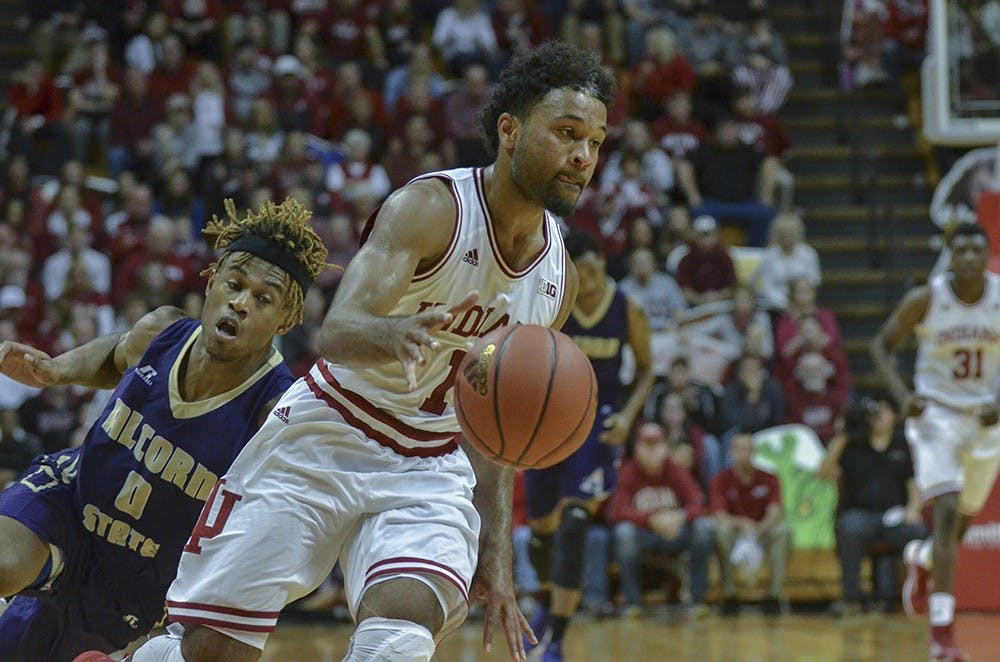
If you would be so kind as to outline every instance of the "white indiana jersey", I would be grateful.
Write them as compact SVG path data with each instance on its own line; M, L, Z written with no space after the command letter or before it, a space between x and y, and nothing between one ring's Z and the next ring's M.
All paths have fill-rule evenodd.
M955 296L951 284L953 274L946 272L933 276L929 282L930 299L927 313L917 331L919 342L914 381L917 394L956 408L963 408L995 403L1000 385L1000 276L987 272L984 294L975 304L965 304Z
M452 239L442 259L415 275L389 316L408 316L432 307L456 305L473 290L480 292L477 304L466 313L459 314L447 328L435 334L442 347L436 352L426 350L427 365L417 368L417 389L407 393L405 373L399 361L370 368L351 368L321 360L312 368L308 381L315 394L339 411L346 420L373 439L405 455L435 456L453 449L460 429L452 405L452 386L460 361L478 338L497 327L517 323L553 326L561 308L566 289L566 253L556 219L546 212L543 219L544 247L530 265L516 272L500 256L491 213L485 198L483 169L470 168L431 173L417 179L438 178L448 184L458 209Z

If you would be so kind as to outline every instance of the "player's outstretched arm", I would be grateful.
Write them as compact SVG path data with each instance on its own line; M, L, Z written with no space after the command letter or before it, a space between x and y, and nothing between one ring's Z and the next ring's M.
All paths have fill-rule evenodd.
M872 341L870 349L873 361L880 376L897 402L904 416L918 414L923 407L923 403L915 402L910 390L904 382L897 367L894 354L914 335L916 327L926 314L930 299L928 287L922 286L913 289L908 292Z
M518 606L513 576L512 518L514 471L488 460L463 439L463 446L473 466L477 481L473 497L473 503L482 520L478 564L470 592L470 599L485 599L487 609L484 620L483 644L488 652L491 648L494 631L498 625L503 630L512 660L526 660L523 637L527 635L532 643L537 643L534 633Z
M457 212L453 198L444 182L431 179L411 183L390 196L379 211L368 239L347 267L320 332L319 345L322 355L329 361L352 367L364 367L400 361L406 370L410 388L416 388L415 373L417 364L423 363L425 347L435 352L439 346L432 334L450 323L454 315L471 307L479 296L474 293L450 307L436 306L417 314L403 317L387 315L403 295L417 270L432 263L445 253L450 242Z
M183 315L182 310L171 307L163 307L146 315L128 332L100 337L55 357L25 344L10 341L0 344L0 372L24 384L35 387L72 384L98 389L110 389L115 387L126 369L139 360L154 337L160 332Z

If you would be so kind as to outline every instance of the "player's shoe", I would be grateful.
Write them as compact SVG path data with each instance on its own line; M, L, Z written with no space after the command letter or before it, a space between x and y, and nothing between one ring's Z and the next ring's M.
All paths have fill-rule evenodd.
M943 645L932 639L931 642L929 656L929 662L969 662L970 659L966 653L953 644L949 645Z
M551 636L549 631L551 620L551 615L548 609L540 605L538 605L529 623L539 643L533 645L525 636L523 641L525 652L529 654L544 646L547 639Z
M902 602L905 612L910 618L918 619L928 615L931 578L930 571L922 566L919 562L918 555L923 540L913 540L908 543L904 549L903 557L907 570L907 574L902 590Z
M562 649L562 640L557 641L552 641L546 645L544 654L541 658L542 662L564 662L564 659Z

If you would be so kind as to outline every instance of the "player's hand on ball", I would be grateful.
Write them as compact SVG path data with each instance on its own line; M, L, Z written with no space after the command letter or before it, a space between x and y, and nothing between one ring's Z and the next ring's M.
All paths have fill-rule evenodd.
M0 372L21 383L36 388L58 384L61 374L55 361L46 353L27 345L11 341L0 342Z
M411 316L395 318L393 331L393 336L390 340L394 344L395 353L404 368L408 391L417 389L416 366L425 364L424 347L436 352L440 349L440 344L432 334L448 326L453 320L455 316L468 310L475 304L479 296L477 291L471 291L461 302L450 307L438 306Z
M599 439L601 442L609 445L623 445L627 439L630 427L629 421L625 417L617 413L608 416L603 423L604 431L600 434Z
M997 424L1000 419L1000 413L995 405L984 405L979 409L979 413L978 415L981 425L986 426L992 426Z

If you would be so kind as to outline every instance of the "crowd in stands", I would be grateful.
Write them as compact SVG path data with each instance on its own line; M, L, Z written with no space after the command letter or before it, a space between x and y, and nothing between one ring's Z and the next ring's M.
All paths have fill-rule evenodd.
M777 600L788 549L788 530L775 514L779 486L747 464L749 435L779 424L800 423L813 429L825 445L836 437L852 388L838 321L817 299L822 276L816 252L806 241L803 219L791 206L794 181L782 159L791 142L777 115L792 84L784 40L774 29L765 0L537 0L331 0L130 0L90 3L50 0L27 3L34 54L9 83L0 207L0 340L17 339L54 354L130 325L154 307L172 303L197 316L205 287L201 271L211 257L199 232L229 197L240 209L291 196L314 211L314 225L338 265L352 258L365 222L389 192L422 172L489 163L475 124L498 70L512 54L552 38L567 39L595 52L620 81L597 174L566 226L595 234L607 258L609 272L647 312L654 335L712 337L727 358L712 379L702 379L697 359L661 355L659 376L604 515L607 528L590 537L597 564L617 561L625 608L639 606L641 559L649 550L691 558L690 598L699 603L706 592L713 545L721 550L725 599L731 605L733 553L758 537L772 569L768 598ZM76 442L103 400L85 389L58 387L36 392L5 380L0 385L0 480L12 480L37 450L53 451ZM282 339L281 352L298 375L317 360L317 330L338 283L339 272L327 271L305 298L305 322ZM905 28L884 44L898 61L918 46ZM735 246L757 248L755 268L742 274ZM600 584L588 588L588 599L605 604L613 596ZM860 49L855 61L875 66L871 54ZM864 464L845 453L843 466ZM845 585L845 598L855 600L855 587Z

